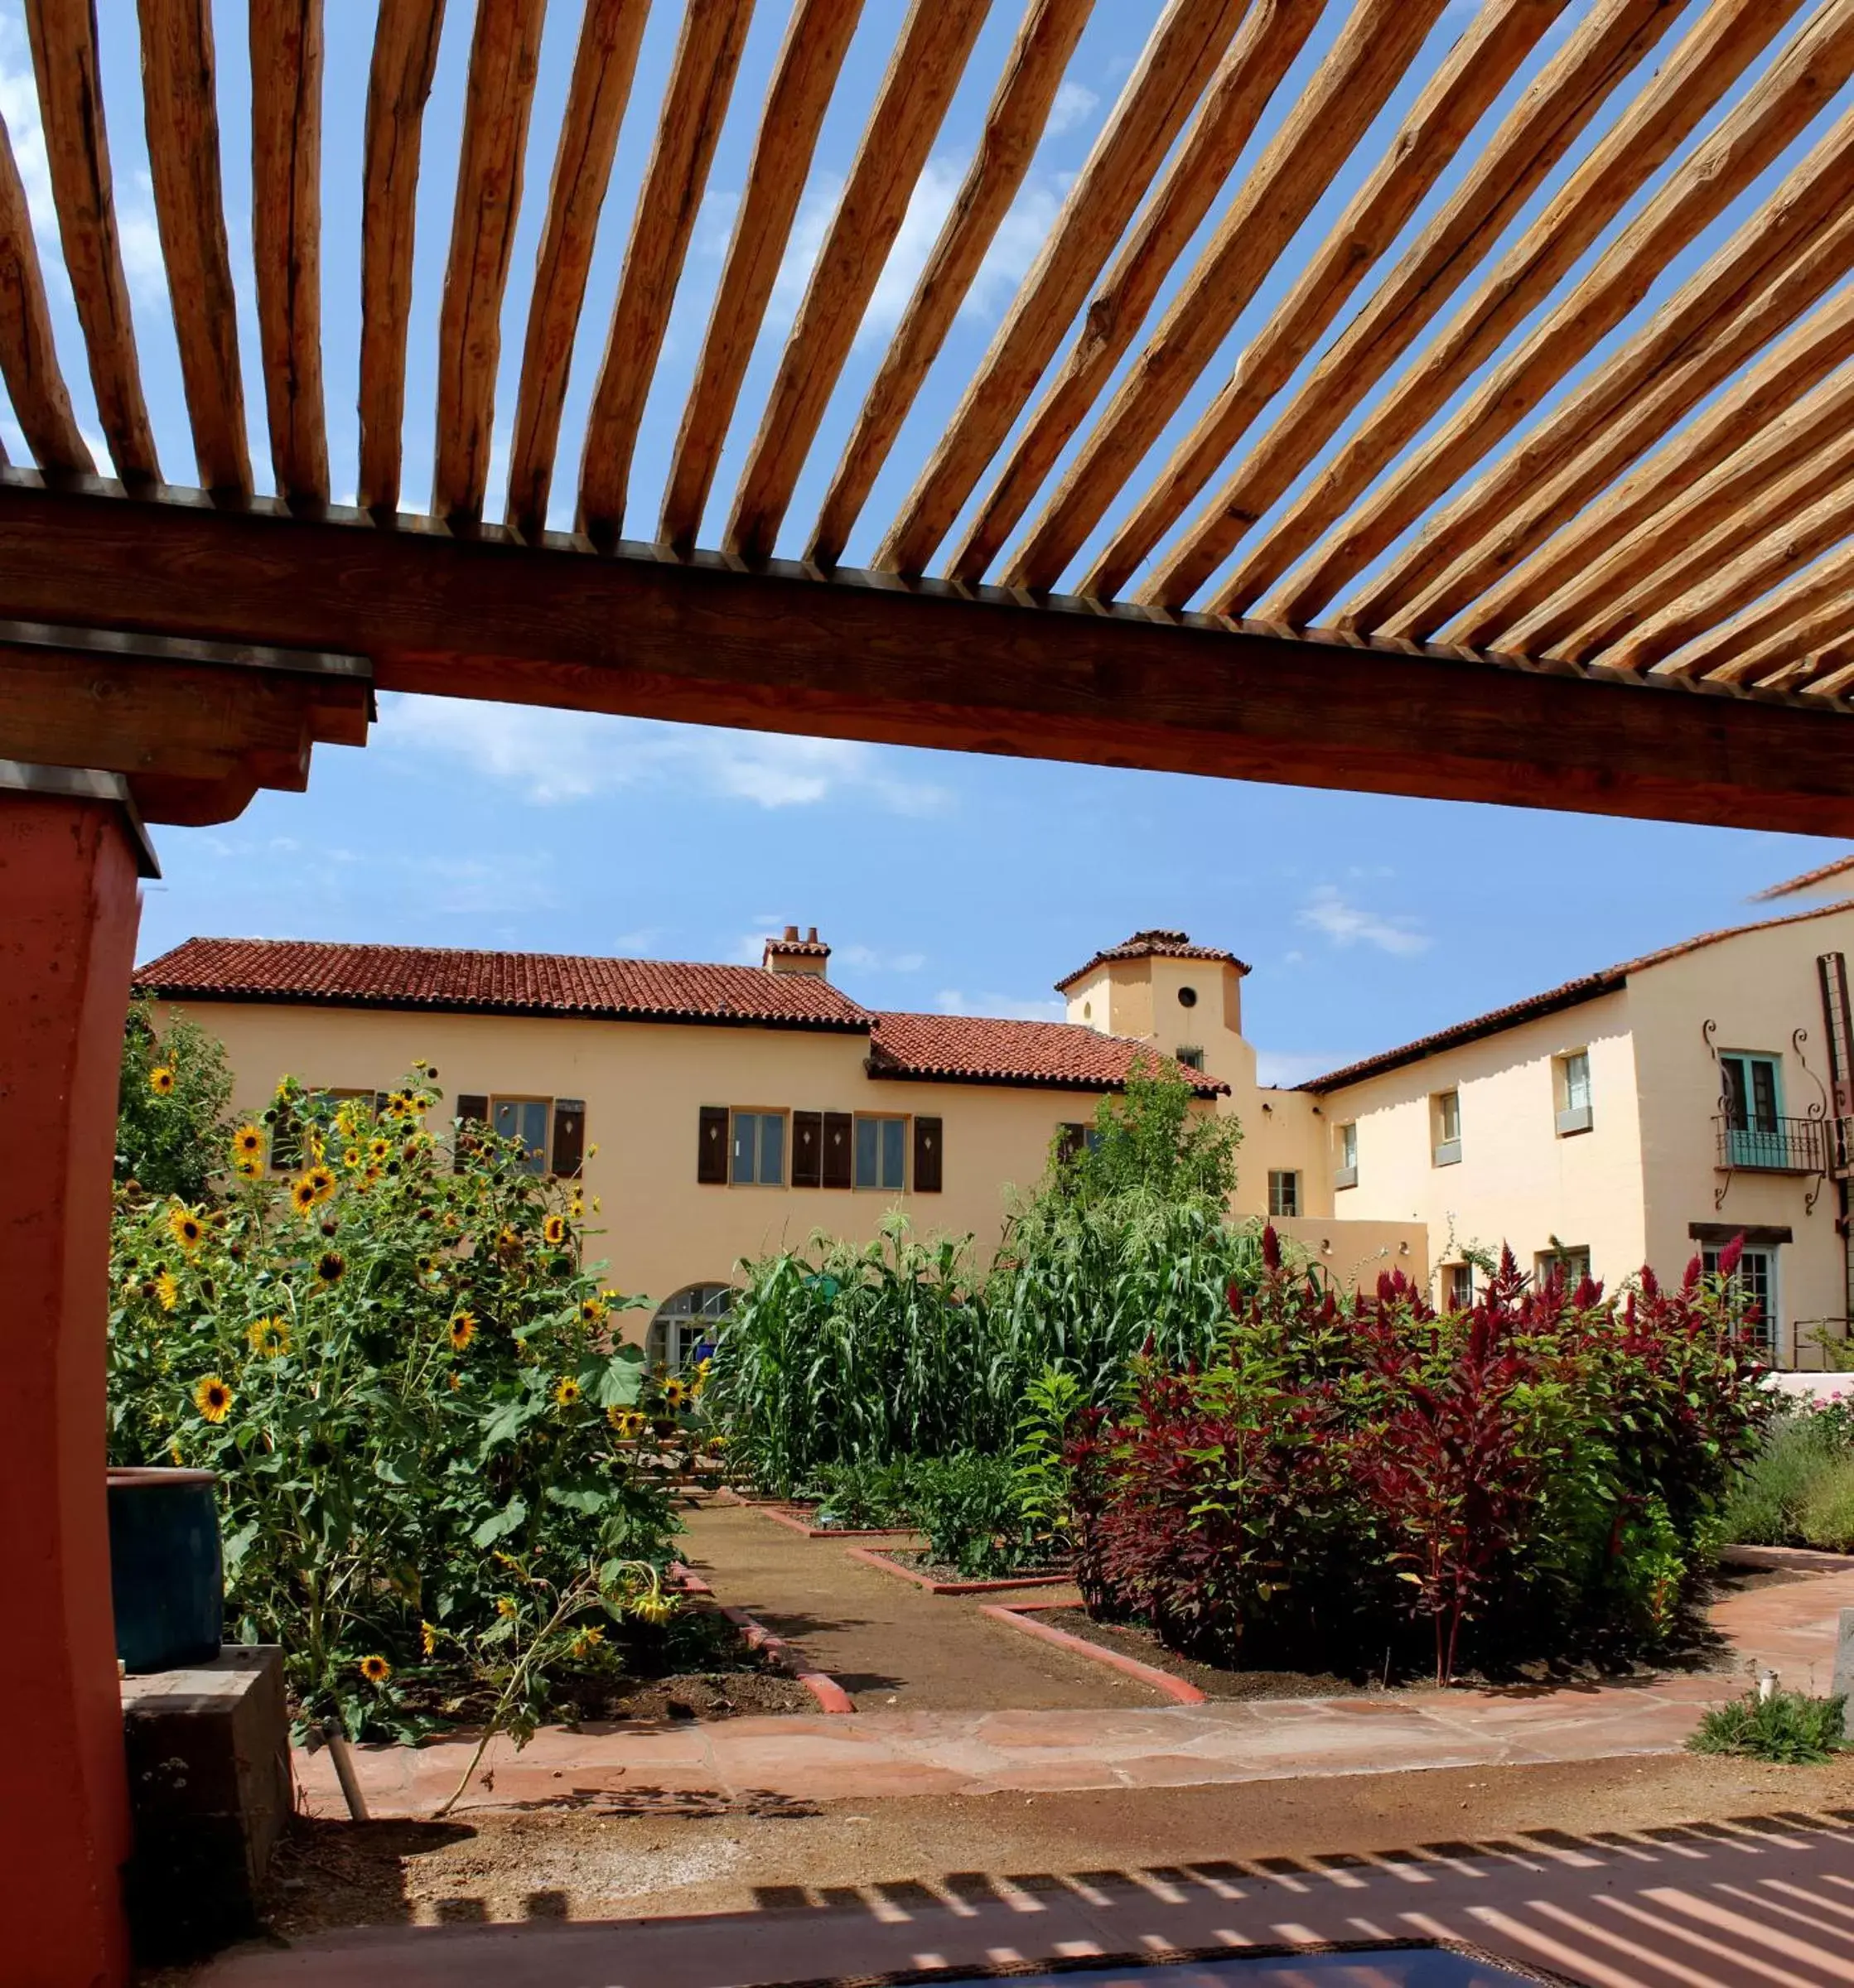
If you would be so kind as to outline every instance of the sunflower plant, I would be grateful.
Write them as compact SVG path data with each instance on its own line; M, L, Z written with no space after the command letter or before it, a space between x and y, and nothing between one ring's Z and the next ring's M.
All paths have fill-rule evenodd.
M641 1301L608 1291L583 1257L583 1211L577 1188L529 1173L521 1145L474 1127L428 1131L441 1098L431 1069L420 1065L377 1112L366 1099L328 1100L286 1078L269 1112L218 1132L217 1171L206 1193L191 1200L118 1186L113 1235L109 1425L112 1462L196 1465L220 1474L229 1633L283 1645L292 1690L306 1718L341 1717L351 1732L406 1733L418 1725L419 1686L469 1669L493 1680L505 1666L509 1563L556 1595L661 1590L636 1571L666 1566L674 1522L668 1498L619 1429L646 1399L640 1350L620 1340L614 1315ZM267 1162L277 1128L289 1128L293 1165L278 1174ZM545 1665L529 1662L523 1702L545 1687Z

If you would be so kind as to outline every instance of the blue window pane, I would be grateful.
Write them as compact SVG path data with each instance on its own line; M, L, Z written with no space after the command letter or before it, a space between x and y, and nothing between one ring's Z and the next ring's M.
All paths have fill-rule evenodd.
M735 1184L752 1184L756 1177L756 1162L758 1122L757 1114L736 1113L733 1117L731 1177Z
M899 1191L904 1185L905 1122L898 1119L881 1121L881 1186L886 1189Z
M538 1175L545 1170L548 1106L544 1100L495 1100L493 1107L494 1130L500 1138L520 1138L526 1152L522 1165L524 1170Z
M785 1120L781 1114L768 1113L760 1117L760 1169L759 1180L764 1185L781 1185L783 1181Z
M879 1121L860 1117L855 1124L855 1184L859 1189L880 1186L878 1145Z

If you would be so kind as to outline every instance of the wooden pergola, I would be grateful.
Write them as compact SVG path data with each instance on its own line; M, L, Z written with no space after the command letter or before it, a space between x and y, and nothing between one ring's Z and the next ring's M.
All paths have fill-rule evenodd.
M302 786L316 742L364 741L376 688L1281 781L1846 835L1854 824L1854 0L1484 0L1451 43L1436 0L1168 0L978 364L949 382L949 335L1030 171L1093 0L994 0L1016 29L996 79L969 73L993 0L910 0L789 331L768 323L863 0L759 0L789 17L765 75L742 74L754 0L655 0L680 23L660 102L633 90L650 0L583 0L559 129L532 128L544 1L380 1L352 195L360 218L361 321L355 502L334 501L321 302L325 75L322 0L249 0L249 117L229 128L207 0L137 0L147 153L195 459L159 459L138 352L91 3L24 0L58 248L82 335L60 347L22 171L0 131L0 372L33 465L0 469L0 1152L15 1315L27 1322L0 1434L7 1508L47 1513L22 1588L57 1629L59 1682L14 1686L45 1714L7 1769L32 1777L0 1844L53 1933L22 1949L34 1981L116 1979L123 1965L113 1866L125 1850L100 1490L101 1315L113 1073L148 821L225 820L261 786ZM751 162L660 492L637 488L635 448L724 126L751 127ZM458 156L424 163L456 181L431 405L408 406L422 129L443 31L469 38ZM860 391L852 350L958 91L989 89L980 140L903 313ZM502 329L526 307L504 488L490 488ZM251 459L237 316L253 297L271 489ZM220 171L223 145L250 147L251 239L233 243ZM401 463L407 422L434 424L429 504L408 510ZM625 120L654 132L636 184L611 184ZM625 242L610 295L592 293L601 218ZM533 272L511 270L524 200L542 218ZM85 440L68 384L84 369L107 461ZM716 487L729 434L752 437L732 489ZM759 345L779 348L760 404L746 394ZM871 514L879 478L910 485L892 517ZM566 432L574 369L591 391L582 431ZM914 461L921 409L953 409ZM549 523L572 479L573 529Z

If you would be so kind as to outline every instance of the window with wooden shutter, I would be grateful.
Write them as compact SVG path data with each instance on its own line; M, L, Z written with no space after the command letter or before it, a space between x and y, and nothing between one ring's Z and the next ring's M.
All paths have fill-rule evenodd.
M460 1094L456 1100L456 1115L459 1122L454 1155L454 1170L461 1170L471 1153L475 1151L476 1136L487 1129L489 1116L489 1099L485 1094Z
M852 1113L827 1112L823 1113L822 1184L824 1188L851 1189L853 1182L853 1118Z
M553 1125L552 1172L557 1178L579 1179L582 1170L585 1142L585 1107L582 1100L555 1099Z
M823 1182L823 1116L821 1112L794 1111L791 1117L792 1132L791 1185L795 1188L819 1188Z
M942 1192L942 1121L938 1117L915 1117L913 1122L913 1178L915 1192L922 1194Z
M726 1107L704 1106L699 1108L698 1184L725 1185L728 1180L729 1139L729 1111Z
M1060 1126L1057 1146L1057 1156L1060 1161L1066 1162L1072 1160L1084 1150L1087 1144L1089 1127L1085 1122L1065 1122Z

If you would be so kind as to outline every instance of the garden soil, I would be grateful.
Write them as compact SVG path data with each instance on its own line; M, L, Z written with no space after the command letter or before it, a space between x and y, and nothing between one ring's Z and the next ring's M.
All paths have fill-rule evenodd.
M538 1918L619 1918L969 1897L1005 1884L1035 1892L1084 1876L1088 1883L1190 1882L1190 1867L1283 1859L1308 1860L1432 1846L1459 1855L1464 1844L1496 1846L1529 1830L1585 1837L1732 1819L1770 1828L1772 1816L1847 1812L1854 1799L1854 1760L1816 1768L1778 1768L1746 1761L1677 1755L1490 1769L1482 1768L1187 1788L850 1801L812 1805L636 1793L622 1802L525 1812L481 1810L452 1822L300 1822L278 1855L266 1905L272 1936L286 1941L350 1926L513 1921ZM163 1987L186 1978L177 1973L148 1978Z
M1156 1688L1084 1657L1036 1641L1002 1623L850 1557L842 1542L805 1539L747 1507L707 1505L685 1511L683 1556L713 1589L717 1602L745 1609L843 1686L858 1710L947 1711L1048 1710L1154 1705L1166 1701ZM1079 1598L1060 1589L1041 1590L1053 1600Z

